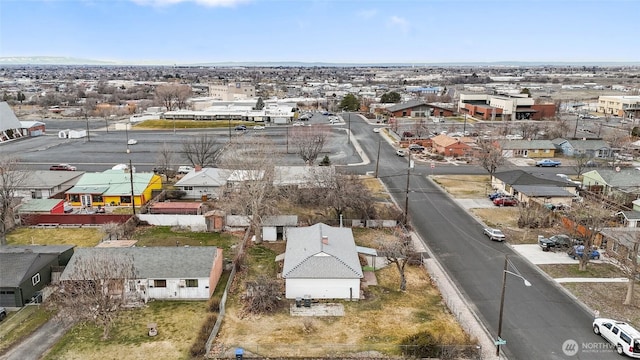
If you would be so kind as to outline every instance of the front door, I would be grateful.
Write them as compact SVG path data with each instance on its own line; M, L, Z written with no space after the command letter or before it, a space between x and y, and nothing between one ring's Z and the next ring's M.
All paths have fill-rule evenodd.
M83 207L91 207L92 205L92 199L91 195L81 195L81 203Z

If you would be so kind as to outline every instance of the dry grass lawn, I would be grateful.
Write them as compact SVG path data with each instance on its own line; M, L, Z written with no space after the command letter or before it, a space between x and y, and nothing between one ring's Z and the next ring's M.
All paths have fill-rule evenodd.
M34 306L30 305L22 308L16 312L9 312L8 316L2 323L0 327L0 355L11 346L29 335L49 320L52 314L46 311L39 306Z
M331 352L377 350L398 351L397 344L405 337L424 330L435 330L444 336L443 342L461 343L467 336L443 303L438 290L432 284L424 268L412 267L407 268L408 282L406 293L398 291L399 279L397 271L393 266L376 271L379 285L368 289L365 300L354 302L341 302L345 308L345 317L293 317L289 315L288 307L272 315L254 316L245 316L240 308L239 294L235 293L228 304L224 323L217 341L217 346L222 349L230 349L240 346L253 353L264 353L270 356L321 356Z
M637 328L640 328L640 285L635 285L634 300L633 305L623 305L622 303L626 296L627 284L619 283L568 283L562 285L590 308L600 312L600 316L626 321L632 324Z
M130 360L163 360L190 359L189 349L199 332L203 319L207 315L205 302L200 301L151 301L146 308L126 311L121 314L114 326L109 340L101 340L102 330L94 325L79 325L72 328L54 347L44 360L62 359L67 360L98 360L107 359ZM147 325L150 321L158 324L158 335L150 338L147 333Z
M454 197L464 199L482 198L486 197L491 190L490 181L490 177L487 175L436 175L431 178L442 187L450 194Z
M97 245L104 235L98 227L74 228L54 228L50 229L44 228L34 228L22 227L12 231L7 235L8 245L75 245L79 247L92 247Z

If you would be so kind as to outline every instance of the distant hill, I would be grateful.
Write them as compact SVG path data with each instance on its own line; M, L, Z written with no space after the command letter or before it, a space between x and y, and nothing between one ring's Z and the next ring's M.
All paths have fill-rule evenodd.
M364 67L368 66L385 67L438 66L446 67L451 66L494 66L518 67L529 66L640 66L640 61L636 62L556 62L552 61L544 62L506 61L492 62L470 62L408 63L401 62L395 63L342 63L320 62L299 62L295 61L277 62L270 62L252 61L244 62L240 61L236 62L221 62L168 64L147 62L143 63L109 61L64 57L33 56L31 57L0 57L0 66L5 65L102 65L124 66L126 65L133 66L137 65L146 66L197 66L220 67Z

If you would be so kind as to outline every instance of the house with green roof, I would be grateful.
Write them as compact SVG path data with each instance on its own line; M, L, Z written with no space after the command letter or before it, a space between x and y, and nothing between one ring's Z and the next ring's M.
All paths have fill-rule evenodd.
M140 206L145 204L152 199L152 190L160 190L162 187L162 180L160 176L153 173L131 173L125 170L107 170L100 173L85 173L77 182L74 186L65 193L66 199L70 205L87 207L131 205L133 200L135 206Z
M582 178L583 188L593 192L600 193L605 196L616 198L621 200L625 199L630 202L636 199L640 196L640 170L635 169L599 169L586 172L582 174Z

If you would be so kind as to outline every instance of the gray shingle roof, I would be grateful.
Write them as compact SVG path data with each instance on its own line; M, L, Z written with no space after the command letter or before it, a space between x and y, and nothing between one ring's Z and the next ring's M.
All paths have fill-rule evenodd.
M61 280L67 280L74 279L78 258L98 258L104 254L119 256L132 256L138 279L199 278L209 277L217 251L217 247L204 246L200 247L142 247L120 248L77 248L61 276Z
M284 278L344 279L363 278L363 273L359 261L351 228L332 227L322 223L311 226L287 229L287 241L285 257L282 274ZM328 244L322 244L322 236L327 236Z
M558 178L558 180L552 179L548 179L543 177L539 177L521 170L513 170L507 171L494 173L494 177L502 181L507 184L512 185L550 185L562 187L571 186L567 182Z
M408 109L419 106L427 105L426 101L420 100L410 100L410 101L403 103L398 104L388 107L387 110L392 112L401 110Z
M42 269L47 264L57 259L58 254L44 253L39 254L37 253L23 252L19 253L5 252L0 252L0 287L19 287L22 282L28 277L31 276Z
M574 197L575 195L569 192L561 187L556 186L534 185L513 185L513 188L517 191L528 196L533 197Z

